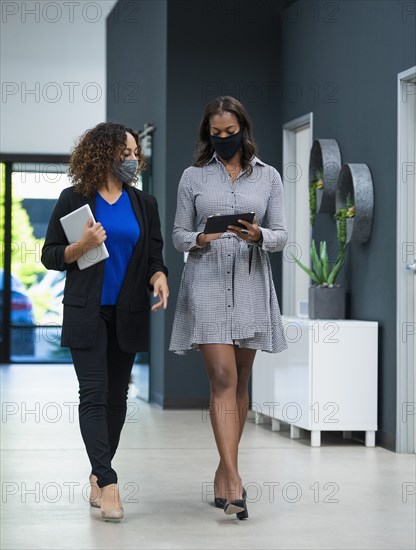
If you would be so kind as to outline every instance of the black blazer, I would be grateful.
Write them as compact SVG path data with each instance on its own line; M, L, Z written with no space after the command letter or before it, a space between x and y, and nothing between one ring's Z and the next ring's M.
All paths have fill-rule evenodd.
M87 199L70 187L63 190L52 213L42 250L41 261L47 269L62 271L67 270L63 301L64 313L61 340L61 346L77 348L87 348L93 345L96 340L105 260L83 270L78 269L77 261L67 265L64 261L64 251L68 243L60 221L61 217L85 204L89 204L93 213L95 212L95 194ZM128 194L140 227L140 236L133 252L117 302L117 333L119 344L122 350L127 352L148 351L150 299L151 288L149 281L153 274L158 271L169 273L163 262L162 251L163 247L157 203L154 197L131 186L125 184L124 188Z

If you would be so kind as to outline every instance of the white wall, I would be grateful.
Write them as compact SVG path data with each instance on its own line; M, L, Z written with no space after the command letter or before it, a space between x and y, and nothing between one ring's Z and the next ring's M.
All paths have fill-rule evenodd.
M69 153L77 137L87 129L105 120L106 111L106 18L116 1L110 0L91 1L86 0L74 1L4 1L0 2L1 17L0 30L1 101L0 106L1 127L0 136L0 152L5 153L42 153L65 154Z

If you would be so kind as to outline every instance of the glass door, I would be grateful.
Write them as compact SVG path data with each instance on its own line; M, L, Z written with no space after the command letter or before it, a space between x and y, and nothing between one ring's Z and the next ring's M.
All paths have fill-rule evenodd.
M66 272L47 271L41 262L41 252L49 220L56 201L61 191L70 185L66 172L68 166L64 164L30 163L13 163L11 181L12 196L11 213L12 218L11 245L11 305L10 358L12 362L71 362L69 350L60 346L60 338L63 310L61 303Z
M3 334L4 310L3 306L4 302L4 273L5 231L5 191L6 171L4 163L0 163L0 243L1 247L0 254L0 346L1 356L4 356L5 347L3 339L4 338Z

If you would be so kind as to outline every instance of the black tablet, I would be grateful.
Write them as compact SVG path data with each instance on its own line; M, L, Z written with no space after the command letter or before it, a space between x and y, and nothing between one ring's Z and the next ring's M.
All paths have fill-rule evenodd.
M204 230L204 234L223 233L227 231L229 225L233 225L239 227L244 228L245 226L237 222L238 219L242 219L252 224L254 219L255 213L253 212L247 212L249 213L244 213L224 215L215 215L208 217Z

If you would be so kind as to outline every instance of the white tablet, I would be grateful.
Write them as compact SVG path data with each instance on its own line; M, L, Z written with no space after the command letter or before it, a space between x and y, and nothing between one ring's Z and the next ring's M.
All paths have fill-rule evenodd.
M81 237L85 226L89 218L93 216L90 206L86 204L63 217L60 220L69 243L71 244L78 241ZM77 263L80 270L85 269L109 257L109 254L104 243L100 244L102 245L89 250L78 259Z

